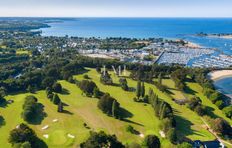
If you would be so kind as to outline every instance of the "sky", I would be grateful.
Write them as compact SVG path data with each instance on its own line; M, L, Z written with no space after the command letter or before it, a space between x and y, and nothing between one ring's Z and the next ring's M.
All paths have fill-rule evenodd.
M0 0L0 16L3 17L15 16L22 17L232 17L232 0Z

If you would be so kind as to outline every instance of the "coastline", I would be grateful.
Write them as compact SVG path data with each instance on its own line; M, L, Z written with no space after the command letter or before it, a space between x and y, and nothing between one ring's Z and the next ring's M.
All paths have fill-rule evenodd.
M214 71L207 74L209 75L207 75L209 79L213 80L214 81L228 77L232 77L232 70L216 70L218 71Z

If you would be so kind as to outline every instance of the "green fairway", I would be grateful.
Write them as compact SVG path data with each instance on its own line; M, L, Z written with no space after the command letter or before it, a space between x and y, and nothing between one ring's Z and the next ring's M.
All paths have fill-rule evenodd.
M202 101L202 104L206 106L208 110L209 115L213 118L215 118L219 117L223 118L229 122L231 124L232 124L232 120L231 120L225 116L221 110L214 104L208 99L207 98L202 92L203 88L198 84L197 83L187 82L186 85L187 85L187 89L189 93L188 94L190 97L194 95L199 97Z
M89 69L88 73L87 73L91 80L95 82L101 91L110 93L120 104L122 108L126 109L127 115L125 121L115 119L104 114L98 109L97 105L98 99L94 98L90 98L83 96L81 91L77 86L66 81L60 81L63 88L67 90L67 93L59 94L61 100L68 105L64 107L65 113L57 113L57 106L52 103L47 99L45 91L39 91L34 94L44 106L44 109L47 115L42 122L36 125L29 125L34 129L38 136L46 142L49 147L75 147L87 138L91 129L96 131L103 130L110 134L115 134L124 144L132 142L142 142L143 138L138 135L135 135L125 131L128 125L132 125L136 130L145 135L152 134L159 136L163 147L172 147L171 143L167 140L160 137L159 132L159 119L155 117L154 112L151 106L147 104L134 102L135 92L127 92L118 86L107 86L100 83L100 75L93 69ZM198 115L184 106L181 106L173 102L169 96L159 91L155 86L145 83L146 91L147 93L150 87L158 94L160 98L170 103L174 110L177 121L178 134L181 136L186 136L193 140L211 140L215 138L203 127L203 124ZM25 93L26 94L10 95L5 98L9 99L13 99L14 103L10 104L4 108L0 108L0 112L5 120L5 124L0 129L1 136L0 140L0 144L6 147L11 147L7 142L9 131L16 127L20 123L23 121L20 115L22 111L22 105L26 96L31 94ZM127 78L129 88L130 87L136 88L137 82ZM162 82L172 88L174 88L174 83L170 80L166 80ZM113 74L112 75L113 81L118 84L119 78ZM76 80L82 80L84 74L75 76ZM174 95L178 98L182 95L178 90ZM89 130L83 126L85 122L90 128ZM45 130L41 129L48 124L48 128ZM69 137L68 134L75 136L74 138ZM56 122L52 121L55 119L59 120ZM48 135L48 138L45 138L44 135Z
M175 82L174 84L173 80L169 79L162 79L162 84L166 86L167 88L168 94L173 98L178 100L179 99L185 99L185 97L183 93L175 87ZM158 81L156 78L155 81Z

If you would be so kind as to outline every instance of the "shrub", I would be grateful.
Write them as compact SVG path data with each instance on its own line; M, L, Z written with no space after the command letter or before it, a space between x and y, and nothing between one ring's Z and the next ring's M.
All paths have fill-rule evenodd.
M90 79L88 75L86 74L82 77L85 79Z

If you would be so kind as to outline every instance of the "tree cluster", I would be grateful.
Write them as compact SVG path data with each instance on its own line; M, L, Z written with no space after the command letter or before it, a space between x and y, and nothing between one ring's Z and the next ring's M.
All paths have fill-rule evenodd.
M128 87L126 78L120 78L119 81L120 85L123 90L128 91L129 87Z
M136 94L137 98L136 99L137 102L143 102L147 103L147 98L145 96L145 86L144 82L138 81L137 83Z
M38 148L42 146L41 144L41 140L37 137L36 133L29 127L25 124L21 123L23 124L18 125L17 128L13 129L10 133L9 140L8 138L9 143L11 143L13 147L19 147L34 148Z
M171 105L164 101L160 99L159 100L158 94L157 96L151 88L149 91L149 102L152 106L155 112L155 115L162 121L160 127L168 136L167 136L172 143L174 143L177 141L176 130L175 132L176 122L174 116L173 110L171 106Z
M78 85L81 90L88 96L92 97L93 95L97 97L99 97L98 90L99 90L96 84L92 81L86 80L82 80Z
M43 109L41 109L41 103L40 105L37 101L39 100L37 98L31 95L32 96L27 96L25 99L23 106L22 118L26 121L30 123L31 122L33 122L38 116L39 118L39 116L44 114L43 111Z
M106 71L101 73L100 82L103 84L108 85L112 85L113 83L113 81L109 73L107 72L109 71Z
M80 147L83 148L101 148L105 147L110 148L123 148L125 147L122 143L118 141L116 136L114 135L108 135L102 131L98 132L99 133L95 132L90 132L90 135L88 139L84 142L80 144Z
M107 93L106 93L99 99L98 103L98 107L101 111L102 109L102 112L110 116L113 116L115 118L120 118L121 115L120 110L120 105L117 101L117 100L112 97Z
M224 137L226 137L231 140L232 138L232 128L229 123L225 120L221 118L212 119L210 118L208 119L212 129L218 134L222 137L226 138Z
M200 116L202 116L206 114L206 111L205 106L202 105L202 102L200 98L196 97L192 98L188 103L188 108L189 108L194 111Z

